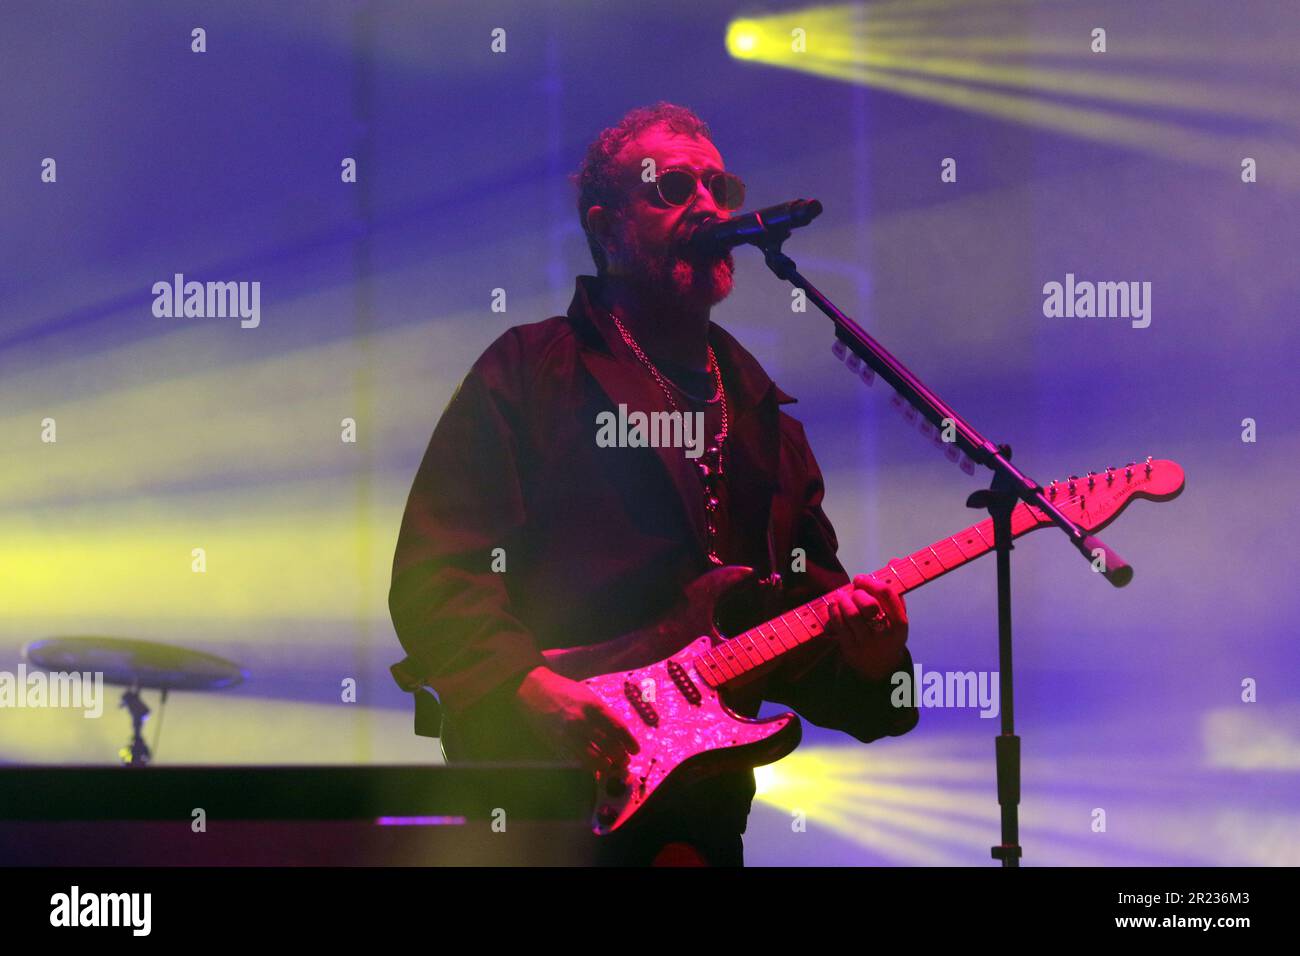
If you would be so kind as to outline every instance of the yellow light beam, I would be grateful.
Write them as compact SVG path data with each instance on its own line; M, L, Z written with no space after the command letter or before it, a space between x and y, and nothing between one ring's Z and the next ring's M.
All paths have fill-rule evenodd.
M1300 189L1300 148L1289 144L1262 141L1259 137L1210 134L1182 127L1176 123L1133 117L1101 110L1041 100L1028 96L995 92L953 83L898 75L879 69L806 61L805 72L866 85L1018 123L1121 146L1235 176L1240 158L1250 156L1271 170L1270 183L1290 191Z
M280 354L249 358L236 353L228 330L202 324L100 353L55 362L0 380L0 436L7 460L0 474L0 502L7 508L164 493L169 485L200 480L212 484L255 484L304 475L365 472L362 448L372 448L379 462L393 449L424 446L449 398L482 346L467 343L463 330L476 324L473 316L461 314L395 328L373 336L341 338ZM385 371L372 386L356 388L357 369L372 363ZM341 442L341 420L356 418L359 430L357 444ZM517 306L527 314L545 314L550 307L540 296ZM55 419L57 443L41 442L42 420ZM203 355L203 367L195 368L195 355Z
M146 617L239 620L281 617L386 621L391 554L410 478L376 490L387 504L376 515L371 532L379 543L362 564L357 538L365 529L357 519L353 478L262 484L253 494L245 490L151 499L137 498L115 503L111 511L94 502L59 509L10 511L0 515L6 533L0 540L0 603L10 621L25 617L48 630L67 620L103 620ZM194 548L203 548L204 572L194 571Z
M1023 65L994 65L953 57L930 57L902 51L890 52L872 48L862 53L843 43L829 42L808 59L833 64L847 64L948 79L1025 89L1040 93L1092 98L1130 105L1172 108L1188 112L1219 114L1231 118L1249 118L1288 123L1300 123L1300 107L1268 88L1221 84L1211 85L1181 81L1045 68Z
M743 21L750 61L867 86L1025 125L1118 146L1233 175L1246 155L1270 169L1269 185L1293 191L1300 188L1300 100L1270 86L1239 82L1228 88L1141 70L1146 64L1126 60L1126 72L1113 75L1024 63L991 63L962 52L950 10L914 22L920 29L910 36L906 22L879 16L898 6L867 6L865 19L856 6L818 7ZM1129 115L1119 108L1167 109L1268 123L1269 127L1251 134L1205 132L1180 119ZM993 19L1009 11L996 5L983 11L974 6L962 7L986 45ZM914 45L935 42L934 33L955 46L956 56L927 56ZM1026 26L1012 24L1007 42L1021 42L1032 52L1036 39L1021 39ZM806 49L794 49L790 31L803 28ZM1190 54L1196 47L1174 39L1168 46ZM1060 102L1059 97L1086 98L1082 103ZM1207 61L1213 62L1217 52L1207 49Z
M1202 785L1195 767L1173 759L1165 761L1084 754L1029 762L1025 768L1025 786L1037 795L1021 807L1021 830L1026 842L1034 841L1038 861L1054 865L1097 865L1156 857L1223 863L1205 837L1207 832L1228 831L1220 845L1233 847L1233 854L1260 865L1293 865L1300 857L1300 814L1211 805L1193 795ZM853 747L804 748L774 765L759 769L757 800L786 812L802 811L810 827L823 827L902 862L941 865L963 862L971 855L983 856L998 837L992 766L983 760L981 786L933 786L944 774L937 772L924 784L881 784L891 766L906 760L912 764L907 775L926 780L925 759L908 758L907 753L932 741L892 748L889 756L872 758ZM1092 830L1092 803L1074 794L1079 780L1100 778L1113 781L1092 796L1105 806L1125 808L1105 832ZM939 742L951 762L953 750L974 751L975 739L943 737ZM1059 780L1057 793L1048 789L1051 776Z

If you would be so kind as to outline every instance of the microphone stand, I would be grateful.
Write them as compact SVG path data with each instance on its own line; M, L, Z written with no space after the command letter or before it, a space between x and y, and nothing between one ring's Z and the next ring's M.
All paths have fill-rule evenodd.
M972 460L992 470L991 486L968 496L967 507L988 509L993 521L997 572L1001 732L995 740L997 795L1001 818L1001 843L990 850L1003 867L1018 867L1022 853L1018 830L1018 806L1020 799L1020 739L1014 731L1010 565L1012 545L1011 515L1018 499L1044 512L1091 564L1100 557L1101 567L1092 566L1118 588L1132 580L1133 569L1095 535L1086 534L1045 497L1043 487L1010 464L1011 448L1006 444L995 445L973 428L870 335L848 317L799 273L795 263L780 248L793 229L788 221L765 225L760 234L745 239L763 250L767 266L779 278L800 289L834 322L836 337L941 432L951 425L956 445Z

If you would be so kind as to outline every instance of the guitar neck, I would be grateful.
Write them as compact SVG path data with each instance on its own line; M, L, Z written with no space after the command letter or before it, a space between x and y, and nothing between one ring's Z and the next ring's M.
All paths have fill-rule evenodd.
M824 633L828 624L832 593L854 589L851 583L799 606L717 645L696 658L696 669L708 685L715 689L732 682L737 682ZM904 594L993 550L994 544L993 522L990 517L901 559L893 559L870 576ZM1018 537L1042 525L1041 515L1022 502L1016 505L1011 514L1012 537Z

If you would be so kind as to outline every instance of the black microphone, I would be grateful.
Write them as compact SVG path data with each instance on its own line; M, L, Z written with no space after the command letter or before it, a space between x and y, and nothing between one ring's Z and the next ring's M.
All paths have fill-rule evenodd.
M700 226L691 236L688 245L699 253L720 255L739 245L746 244L758 245L770 239L787 236L792 229L806 226L823 211L822 204L816 200L798 199L725 220L719 220Z

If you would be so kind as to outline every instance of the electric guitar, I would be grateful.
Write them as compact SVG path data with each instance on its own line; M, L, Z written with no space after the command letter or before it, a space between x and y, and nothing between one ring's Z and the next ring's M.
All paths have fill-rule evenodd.
M664 793L717 773L771 763L793 751L802 736L799 718L792 712L761 720L742 717L729 708L721 696L766 673L798 647L824 636L831 603L824 595L730 638L719 635L714 616L722 595L753 575L750 567L726 566L713 569L691 583L675 606L656 623L601 644L544 651L549 669L585 684L624 722L641 747L631 758L624 776L596 774L597 793L591 828L596 835L608 835L634 821ZM1149 458L1144 462L1051 484L1044 490L1052 503L1084 530L1094 532L1108 525L1136 497L1162 502L1178 497L1184 486L1184 472L1176 462ZM906 557L893 559L871 576L905 594L994 549L992 519L986 519ZM449 761L548 756L547 752L521 728L512 733L451 725L444 719L440 742ZM1019 502L1012 511L1012 533L1015 538L1053 523L1042 511Z

